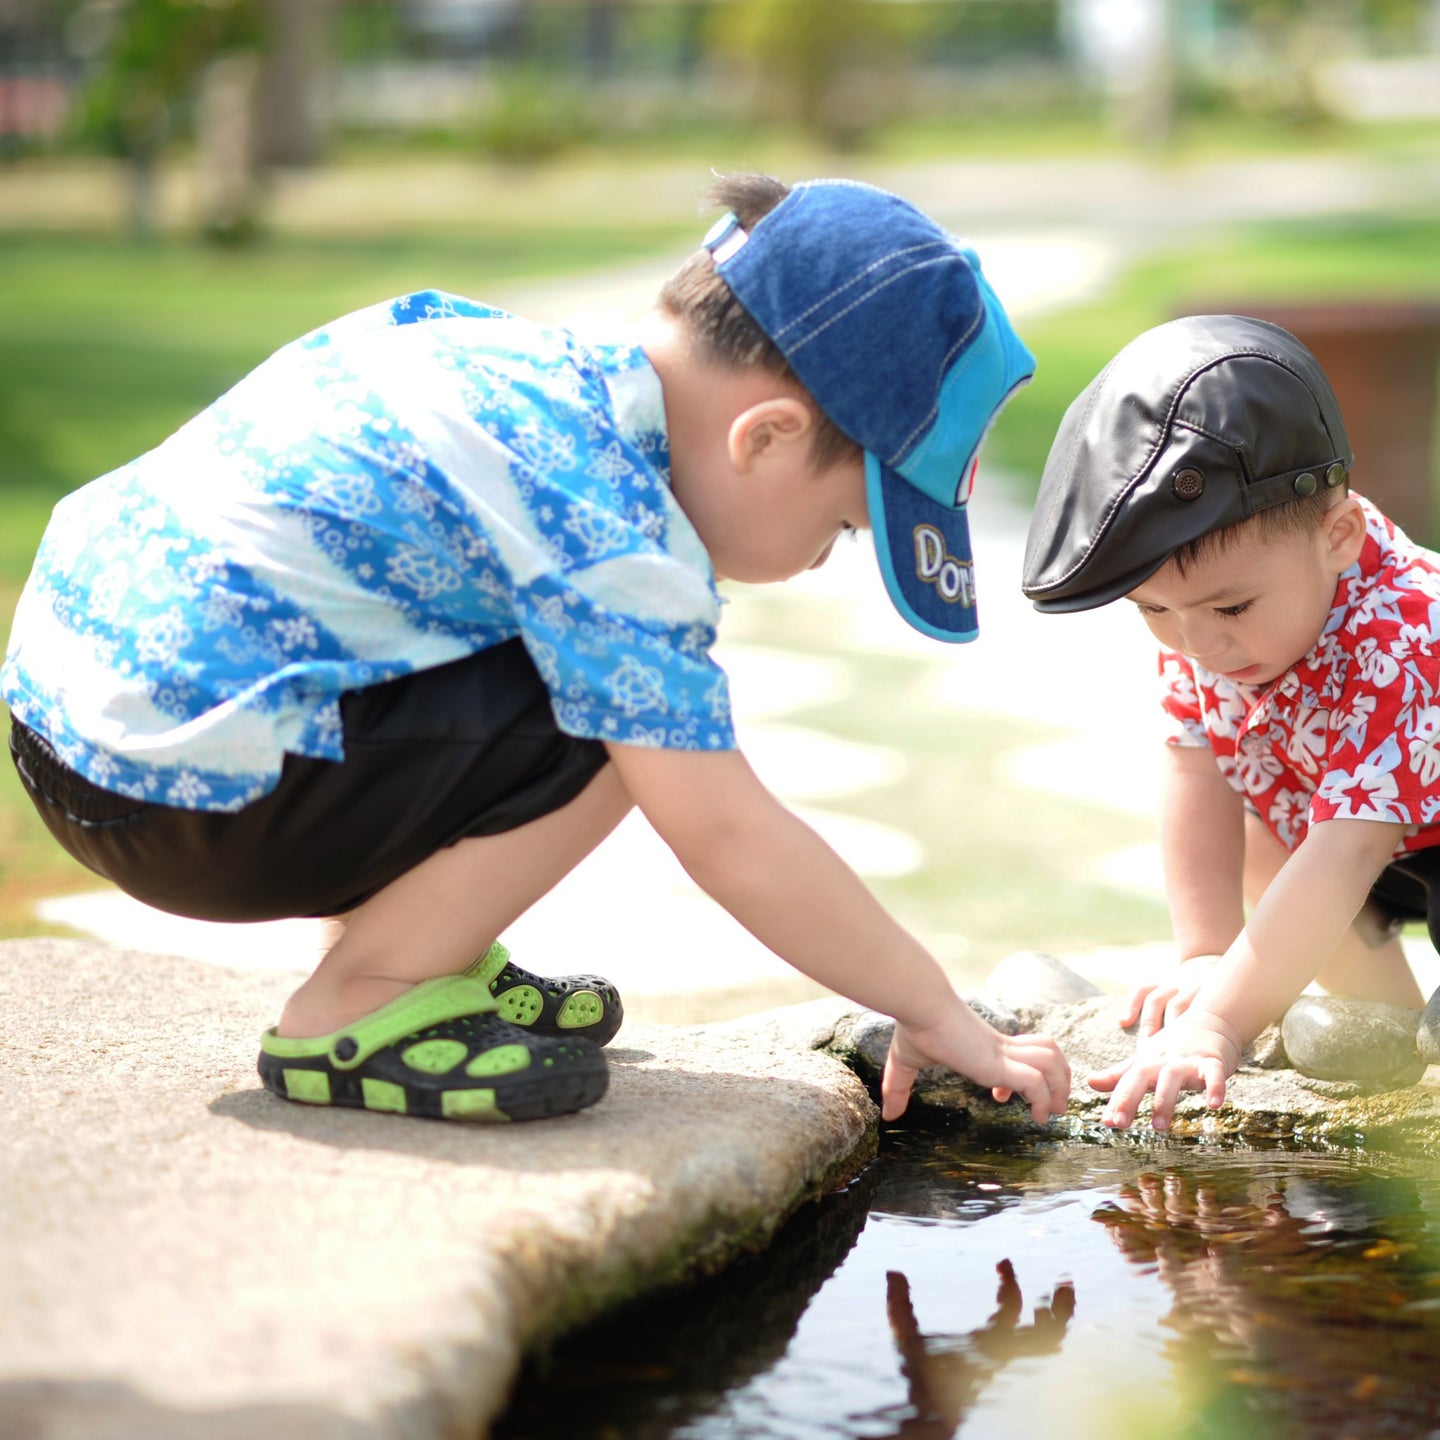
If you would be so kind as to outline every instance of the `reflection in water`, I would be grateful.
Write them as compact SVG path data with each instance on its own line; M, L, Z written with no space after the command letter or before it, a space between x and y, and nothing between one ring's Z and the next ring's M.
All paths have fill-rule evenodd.
M888 1273L886 1311L914 1412L893 1433L894 1440L949 1440L988 1379L1011 1359L1057 1352L1075 1307L1074 1287L1066 1281L1057 1286L1052 1301L1035 1309L1031 1325L1021 1325L1022 1297L1012 1264L1007 1258L998 1264L997 1310L982 1327L962 1335L923 1336L914 1317L909 1282L901 1272Z
M711 1282L597 1325L528 1370L494 1440L1060 1440L1408 1440L1440 1435L1440 1196L1436 1162L1355 1151L1254 1150L1130 1137L1100 1144L926 1131L902 1124L885 1133L880 1160L854 1185L795 1219L764 1254Z
M1254 1198L1229 1177L1168 1171L1143 1174L1095 1214L1127 1259L1159 1277L1174 1295L1174 1306L1162 1323L1173 1335L1165 1346L1179 1374L1203 1381L1222 1407L1265 1418L1264 1433L1314 1436L1429 1435L1440 1416L1434 1361L1440 1349L1440 1293L1433 1234L1427 1235L1417 1185L1396 1177L1298 1176L1282 1191Z

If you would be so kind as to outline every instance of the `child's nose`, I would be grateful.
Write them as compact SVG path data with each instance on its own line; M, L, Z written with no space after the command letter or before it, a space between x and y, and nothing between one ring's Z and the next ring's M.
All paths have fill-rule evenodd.
M1223 632L1216 627L1202 622L1193 622L1183 626L1182 641L1182 648L1189 657L1203 663L1208 658L1220 654L1225 648L1226 638Z

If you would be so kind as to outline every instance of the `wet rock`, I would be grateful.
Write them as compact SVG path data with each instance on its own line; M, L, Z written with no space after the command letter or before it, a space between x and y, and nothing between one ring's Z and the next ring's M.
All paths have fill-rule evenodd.
M1416 1036L1421 1013L1411 1009L1332 996L1302 996L1287 1011L1280 1026L1283 1044L1291 1065L1302 1074L1320 1080L1350 1082L1367 1088L1392 1089L1416 1083L1427 1066L1416 1050Z
M853 1013L841 1023L831 1023L829 1038L815 1040L816 1046L844 1056L865 1078L878 1080L886 1061L895 1023L891 1017L871 1011ZM1014 1012L982 997L966 995L966 1002L983 1020L1006 1035L1022 1033L1022 1022Z
M99 1440L235 1436L261 1430L272 1440L365 1440L483 1435L510 1393L524 1349L541 1349L556 1333L759 1249L794 1209L850 1179L875 1152L876 1112L856 1075L813 1047L835 1021L809 1011L792 1046L737 1024L683 1028L629 1023L609 1051L610 1093L584 1113L516 1125L464 1125L285 1103L261 1090L254 1068L255 1042L297 978L55 939L0 941L0 1033L4 1034L7 1168L0 1270L0 1434Z
M1428 1064L1440 1063L1440 988L1430 998L1420 1019L1416 1040L1419 1055Z
M988 1090L942 1066L932 1066L918 1072L911 1098L916 1107L928 1106L963 1111L985 1124L1031 1124L1026 1104L1018 1098L1003 1103L995 1101ZM816 1045L847 1064L874 1090L879 1086L894 1027L894 1019L873 1011L854 1012L832 1016L827 1039L817 1039ZM1026 1028L1016 1013L982 996L966 996L967 1003L988 1023L1007 1034L1017 1034ZM843 1007L843 1002L814 1002L818 1005L836 1003Z
M1024 1018L1007 1005L989 995L976 993L967 993L962 996L971 1009L994 1028L1007 1035L1016 1035L1024 1032L1027 1028Z
M861 1014L850 1029L851 1055L862 1078L878 1083L888 1052L895 1022L891 1017L868 1011Z
M1241 1062L1263 1069L1280 1069L1289 1068L1290 1062L1285 1050L1279 1023L1273 1023L1265 1027L1248 1048Z
M1054 956L1039 951L1025 951L1011 954L998 963L985 982L982 992L985 997L1019 1013L1023 1021L1033 1012L1041 1012L1054 1006L1082 1001L1103 994L1100 987L1071 969Z
M1181 1094L1168 1134L1171 1140L1203 1139L1260 1143L1282 1139L1289 1143L1398 1145L1440 1150L1440 1070L1427 1077L1411 1042L1410 1060L1396 1068L1370 1064L1363 1074L1333 1080L1300 1073L1288 1065L1281 1025L1264 1030L1229 1081L1225 1103L1213 1111L1200 1093ZM1089 1079L1134 1055L1137 1028L1121 1029L1122 997L1104 994L1037 1010L1017 994L1016 1007L1027 1026L1055 1038L1071 1064L1073 1080L1067 1115L1051 1124L1077 1137L1120 1144L1130 1137L1154 1139L1148 1132L1148 1100L1130 1131L1112 1133L1099 1120L1109 1095L1090 1088ZM1022 1100L998 1104L987 1090L939 1067L921 1072L914 1090L914 1104L964 1113L976 1126L1028 1128L1034 1125ZM893 1022L868 1011L829 1016L830 1041L818 1043L877 1085ZM1418 1019L1418 1013L1366 1005L1389 1028L1394 1054L1404 1055L1404 1044L1393 1038Z

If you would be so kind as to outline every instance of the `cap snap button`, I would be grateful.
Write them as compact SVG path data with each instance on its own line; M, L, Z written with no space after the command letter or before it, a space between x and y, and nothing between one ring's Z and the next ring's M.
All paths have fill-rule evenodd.
M1185 468L1176 473L1172 480L1172 490L1176 497L1186 501L1196 499L1204 492L1205 480L1201 472L1192 468Z
M1347 476L1344 465L1337 461L1328 467L1325 474L1325 482L1328 487L1333 489L1342 484Z
M1303 472L1293 480L1293 488L1296 494L1302 496L1309 496L1315 493L1319 485L1316 475L1310 472Z

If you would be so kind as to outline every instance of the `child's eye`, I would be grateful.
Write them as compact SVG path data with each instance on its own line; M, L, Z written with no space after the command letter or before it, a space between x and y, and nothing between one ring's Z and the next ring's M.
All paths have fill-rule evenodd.
M1164 607L1146 604L1134 601L1137 612L1143 616L1152 616L1164 613Z
M1245 613L1252 605L1254 601L1249 600L1232 606L1217 608L1216 613L1225 618L1235 618Z

